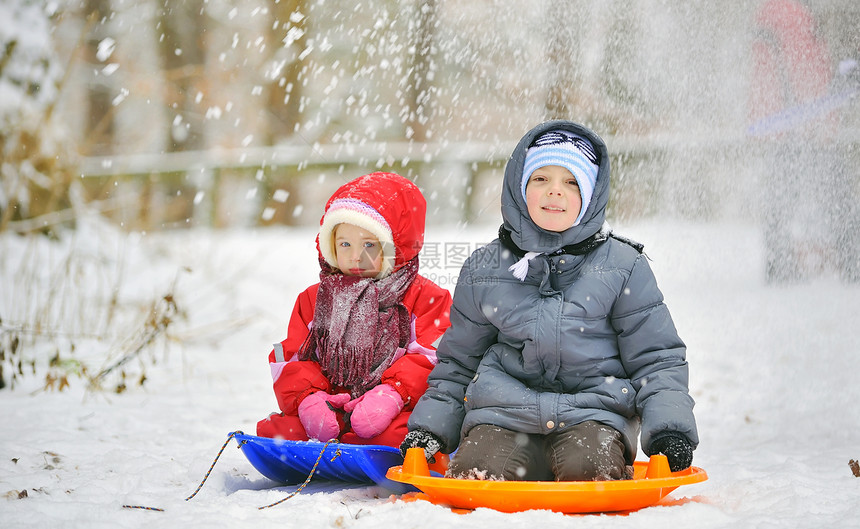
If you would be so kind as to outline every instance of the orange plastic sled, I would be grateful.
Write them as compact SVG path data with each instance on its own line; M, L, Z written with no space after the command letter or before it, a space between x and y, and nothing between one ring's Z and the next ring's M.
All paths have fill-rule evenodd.
M613 481L585 481L563 482L535 481L491 481L432 477L422 448L408 449L403 465L390 467L385 477L391 480L410 484L422 491L421 497L435 504L461 509L488 508L503 512L517 512L534 509L550 510L563 513L586 513L632 511L655 504L679 486L701 482L707 480L707 475L703 469L696 467L677 472L671 472L666 457L662 455L652 456L648 462L634 462L634 479Z

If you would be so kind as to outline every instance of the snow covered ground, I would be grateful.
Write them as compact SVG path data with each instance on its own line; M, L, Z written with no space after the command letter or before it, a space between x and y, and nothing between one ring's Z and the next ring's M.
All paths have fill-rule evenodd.
M762 281L760 236L746 224L695 224L679 221L649 221L617 227L619 232L645 243L660 285L687 346L701 439L693 464L708 471L708 481L676 489L665 504L624 516L592 515L572 517L540 510L508 515L484 509L463 515L425 502L394 501L378 487L322 491L317 486L269 510L255 509L284 498L295 487L278 487L257 473L231 441L201 492L187 503L230 431L254 432L254 423L275 408L266 358L271 343L281 339L296 294L316 279L314 230L282 228L221 232L190 230L115 239L91 231L88 246L123 263L123 282L129 297L157 296L169 289L190 318L174 324L172 331L185 340L145 357L148 381L141 387L131 384L123 394L87 391L82 379L70 378L71 387L63 392L40 390L44 376L30 376L14 391L0 390L0 524L4 527L206 527L468 528L557 526L598 527L860 527L860 478L853 477L847 462L860 457L860 285L844 285L828 272L804 284L771 288ZM426 240L443 258L459 244L470 249L493 238L497 226L473 226L466 229L429 227ZM0 314L6 322L27 293L19 291L11 301L12 267L0 268ZM424 273L451 288L458 270L443 266L422 268ZM19 244L11 235L0 236L0 252L8 262ZM74 353L82 359L105 349L106 342L85 342ZM122 509L123 503L163 507L164 512Z

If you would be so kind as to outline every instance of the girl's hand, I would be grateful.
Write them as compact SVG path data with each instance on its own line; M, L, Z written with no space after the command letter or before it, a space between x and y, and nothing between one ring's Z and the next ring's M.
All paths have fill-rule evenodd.
M360 437L367 439L378 435L385 431L404 406L403 400L399 393L389 384L380 384L359 397L347 403L344 407L345 412L351 413L349 421L352 431Z
M331 395L323 391L318 391L306 397L298 406L298 416L309 438L324 441L337 438L341 429L341 423L335 410L341 408L350 401L350 395L346 393Z

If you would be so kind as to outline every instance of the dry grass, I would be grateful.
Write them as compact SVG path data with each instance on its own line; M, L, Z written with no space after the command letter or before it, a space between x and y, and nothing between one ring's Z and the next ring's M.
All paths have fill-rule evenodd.
M76 231L60 231L57 240L35 233L23 235L3 234L0 238L0 388L14 389L27 380L42 379L41 390L64 391L76 378L84 381L89 389L122 392L132 383L141 385L147 380L146 368L154 357L151 353L155 346L169 342L173 325L183 314L176 299L175 289L179 275L157 295L142 294L128 271L127 236L110 226L97 220ZM132 360L138 360L130 370Z

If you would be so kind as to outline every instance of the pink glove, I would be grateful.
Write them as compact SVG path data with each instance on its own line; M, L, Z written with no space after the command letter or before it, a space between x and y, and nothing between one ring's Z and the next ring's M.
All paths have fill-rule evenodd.
M324 441L336 438L340 432L340 426L337 415L333 408L341 408L350 401L350 395L346 393L331 395L323 391L318 391L306 397L298 406L298 416L309 438Z
M385 431L392 421L400 412L404 406L402 398L392 386L387 384L380 384L359 397L347 403L344 407L345 412L351 412L350 421L351 428L358 436L366 439L374 437Z

